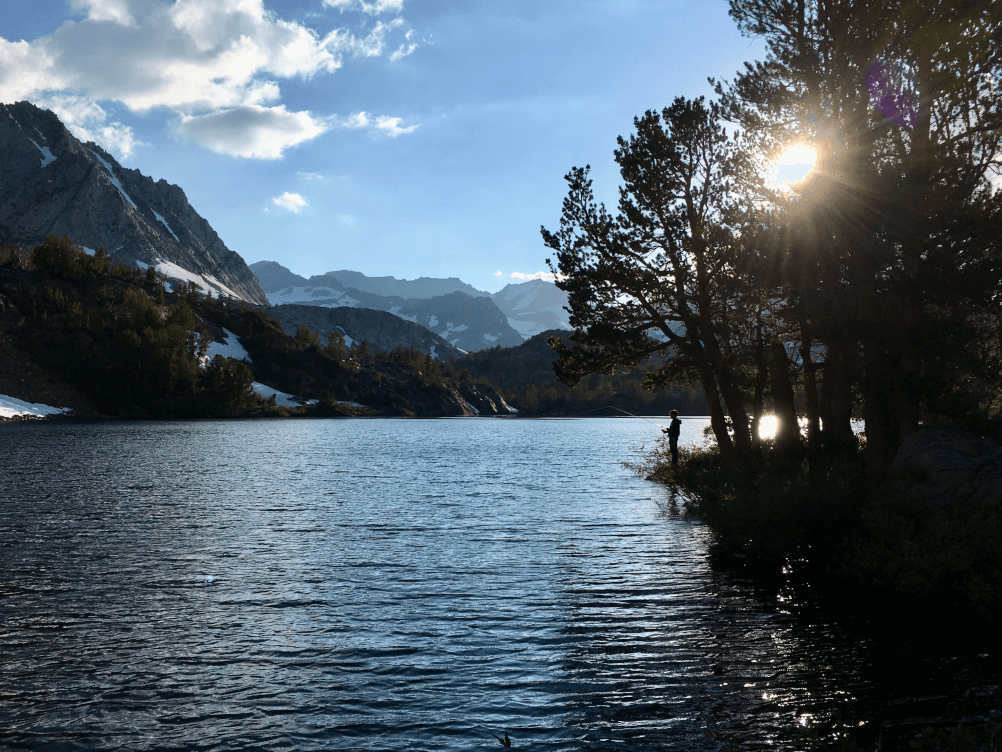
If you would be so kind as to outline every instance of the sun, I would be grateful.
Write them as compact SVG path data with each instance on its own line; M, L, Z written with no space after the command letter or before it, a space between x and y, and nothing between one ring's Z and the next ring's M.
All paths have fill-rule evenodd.
M789 147L774 160L770 164L767 181L780 189L789 192L793 191L792 184L801 180L814 168L817 157L816 151L803 143L797 143Z
M776 164L781 166L794 165L798 166L805 165L813 166L817 158L816 151L805 144L799 143L791 146L776 160Z

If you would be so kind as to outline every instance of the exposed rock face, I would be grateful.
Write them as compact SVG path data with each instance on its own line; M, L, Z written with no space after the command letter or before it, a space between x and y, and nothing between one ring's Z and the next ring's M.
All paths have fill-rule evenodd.
M533 280L518 284L510 284L490 297L500 310L507 316L509 323L523 338L528 339L547 330L570 330L567 293L561 290L554 283L541 280Z
M271 261L259 261L248 266L257 277L264 291L275 291L290 287L304 287L309 285L309 281L305 278L292 272L277 262Z
M893 467L900 470L917 469L925 471L927 478L909 489L926 496L930 507L940 508L954 502L986 502L1002 498L1002 446L957 429L935 429L927 428L914 433L905 440L894 459Z
M300 326L305 324L311 331L319 332L321 344L326 345L332 331L336 330L346 336L346 341L367 342L374 351L390 351L398 347L415 348L442 359L454 359L462 354L456 348L426 328L384 311L354 308L324 308L306 305L280 305L269 309L269 314L278 320L287 334L294 336Z
M255 304L268 305L267 296L239 254L229 250L204 218L191 207L182 189L163 180L156 182L137 171L123 168L110 154L94 143L82 144L64 127L55 114L25 102L0 106L0 240L37 245L48 235L65 236L88 248L106 248L118 262L154 266L168 278L196 284L213 295L231 295Z

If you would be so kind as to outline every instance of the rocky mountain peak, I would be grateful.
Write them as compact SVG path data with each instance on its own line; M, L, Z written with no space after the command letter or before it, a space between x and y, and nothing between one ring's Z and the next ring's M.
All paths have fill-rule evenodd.
M0 105L0 157L5 168L0 173L0 240L36 245L49 235L66 236L88 248L105 247L116 261L153 267L169 278L197 285L210 294L236 297L257 304L268 305L267 295L241 257L227 248L206 220L193 209L181 188L162 179L156 181L136 170L122 167L112 155L93 142L83 144L68 131L55 114L26 102Z

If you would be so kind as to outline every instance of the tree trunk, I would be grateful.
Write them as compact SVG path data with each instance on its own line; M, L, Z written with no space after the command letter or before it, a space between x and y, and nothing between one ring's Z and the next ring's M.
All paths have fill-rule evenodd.
M826 356L822 375L821 396L819 402L819 409L823 439L853 436L851 423L852 415L852 405L851 378L848 365L849 361L842 342L829 341L825 346Z
M872 478L880 478L888 471L900 444L897 408L892 382L895 376L890 367L888 355L884 349L882 337L868 337L864 343L864 349L867 354L861 382L866 441L865 461L867 474Z
M765 358L764 346L760 338L755 347L755 362L757 370L752 405L752 423L751 430L753 447L757 450L761 448L760 426L764 408L764 395L769 376L768 365Z
M800 445L800 431L793 387L790 377L791 362L783 345L777 340L772 343L769 350L769 363L770 385L778 425L775 441L777 456L787 457L796 452Z
M806 315L802 314L800 323L801 337L801 357L803 372L805 408L807 423L807 434L808 446L812 449L816 449L820 436L820 407L816 376L817 365L813 360L811 351L814 339Z
M711 420L711 427L719 449L722 463L726 466L733 467L738 464L739 458L727 429L725 416L720 403L720 397L712 369L705 360L698 365L700 378Z

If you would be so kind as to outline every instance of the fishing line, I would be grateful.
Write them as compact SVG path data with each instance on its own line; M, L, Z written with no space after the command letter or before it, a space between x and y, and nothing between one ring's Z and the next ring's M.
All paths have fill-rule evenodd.
M566 417L571 418L603 410L612 409L625 414L626 415L643 420L664 429L664 426L641 416L636 415L615 406L610 405L574 414Z

